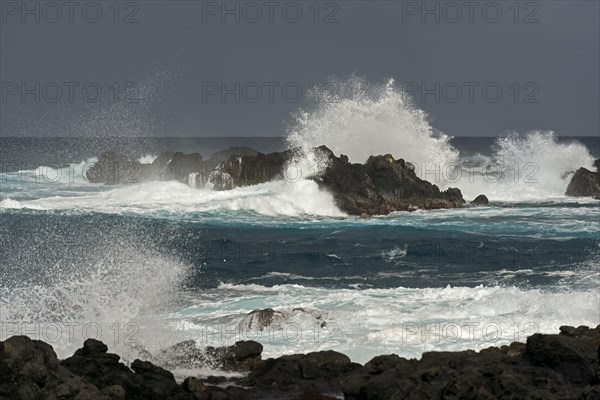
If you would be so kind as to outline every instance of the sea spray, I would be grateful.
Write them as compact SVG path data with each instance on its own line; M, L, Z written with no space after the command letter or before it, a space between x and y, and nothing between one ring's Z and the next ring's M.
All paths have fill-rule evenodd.
M306 154L308 149L325 144L338 156L345 153L351 162L364 163L370 155L389 154L418 164L425 163L432 166L437 163L452 164L458 160L458 151L450 145L450 137L433 129L425 112L415 107L409 96L398 88L393 79L381 84L372 84L356 75L347 80L332 79L324 88L315 88L311 93L316 106L311 109L302 109L293 115L287 134L288 147L300 147Z
M393 79L381 84L373 84L355 75L346 80L333 79L322 87L316 87L312 92L314 107L300 110L292 116L287 133L288 147L299 149L297 157L290 163L294 170L309 171L306 175L318 173L324 166L323 158L312 150L315 146L326 145L337 155L346 154L351 162L365 162L370 155L389 154L412 163L418 176L435 184L442 189L458 187L468 201L480 194L485 194L493 201L525 201L563 198L572 172L581 167L591 168L593 159L586 147L576 142L559 144L554 132L533 131L525 134L511 133L499 138L491 150L491 157L483 156L460 159L458 150L452 146L452 138L430 126L427 113L415 106L409 95L398 88Z
M89 337L105 340L110 349L133 360L142 348L155 351L176 340L166 319L157 317L166 313L180 302L184 294L183 287L189 267L176 258L152 249L151 244L138 239L125 239L112 233L107 235L118 240L109 240L96 246L86 245L84 238L70 246L64 246L65 256L60 262L44 266L42 271L25 265L12 267L21 269L21 274L9 273L5 268L1 278L1 293L0 305L3 340L15 334L25 334L52 344L60 357L70 356Z
M461 169L455 183L463 192L464 198L471 199L484 192L492 201L543 201L564 198L564 194L573 172L582 167L591 168L593 158L586 147L578 142L564 143L559 143L554 132L534 131L522 136L513 131L504 137L498 138L492 148L492 154L489 159L483 158ZM447 185L451 182L440 182L440 186Z

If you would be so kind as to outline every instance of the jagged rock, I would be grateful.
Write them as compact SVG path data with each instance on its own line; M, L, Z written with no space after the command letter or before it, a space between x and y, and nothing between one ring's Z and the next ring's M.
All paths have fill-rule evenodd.
M228 173L224 172L219 169L211 172L208 176L207 182L203 182L202 184L214 190L230 190L234 188L234 184L233 179ZM200 186L198 183L198 179L203 179L203 176L196 176L196 187Z
M275 311L271 308L260 310L255 310L251 311L248 315L240 324L243 327L250 330L256 329L261 331L272 324L273 320L276 315L283 321L285 320L282 312Z
M470 204L482 206L485 206L489 204L489 202L488 198L484 195L478 195Z
M189 154L167 152L160 155L149 165L140 163L113 152L103 154L100 159L86 174L90 182L107 184L130 183L151 180L174 180L187 183L194 187L210 187L216 190L224 190L282 179L297 181L302 178L315 180L321 188L331 192L338 206L341 210L350 214L363 216L386 214L396 211L410 211L418 209L453 208L460 207L464 202L460 190L453 187L441 192L438 187L416 176L413 166L401 159L395 160L390 154L369 157L365 164L349 163L346 155L335 156L325 145L313 149L318 159L322 160L323 168L313 171L301 171L297 168L290 167L295 155L300 154L300 148L266 154L248 151L241 155L233 155L210 171L206 171L199 153ZM294 176L286 176L289 166Z
M375 357L363 366L352 362L346 355L333 351L291 355L260 361L261 345L255 342L238 342L234 346L205 349L206 356L237 364L252 360L247 366L251 372L243 378L208 377L204 380L194 377L188 378L178 386L170 372L150 362L137 360L128 368L120 362L118 355L108 353L104 343L90 339L74 355L60 363L50 345L21 336L12 337L0 343L0 400L59 399L93 400L182 399L264 399L268 398L305 399L345 398L350 400L367 399L493 399L596 400L600 395L598 348L600 341L600 326L591 329L582 325L578 328L563 326L559 335L536 334L528 338L526 344L516 342L500 348L492 347L477 352L470 350L455 352L425 352L419 360L408 360L393 354ZM195 354L195 342L183 342L173 347L179 352Z
M427 209L459 207L465 202L459 189L451 188L443 192L436 186L417 177L412 166L401 160L396 160L390 155L370 157L365 164L350 164L346 155L335 156L333 152L325 146L312 149L323 162L325 168L321 171L300 171L303 178L314 179L320 187L331 192L339 208L343 211L353 215L366 215L387 214L394 211L410 211L420 208ZM234 156L224 163L222 168L232 177L234 186L245 186L277 179L298 179L298 176L286 177L286 165L299 150L294 149L278 153L261 154L254 156Z
M339 387L337 381L342 375L360 367L359 364L352 363L346 355L331 350L304 354L298 354L280 357L276 359L269 359L258 365L250 374L244 382L249 385L267 388L289 389L320 390L329 387Z
M382 156L371 156L365 164L353 164L348 162L348 158L343 155L336 157L326 146L320 146L318 150L327 155L329 161L325 170L318 180L320 186L332 192L337 205L342 210L353 215L375 215L386 214L396 211L411 211L419 208L423 209L452 208L460 207L464 202L460 189L452 188L442 192L437 186L417 177L413 168L402 159L396 160L389 154Z
M234 371L248 371L261 362L261 355L263 348L262 344L254 341L239 341L231 346L217 348L211 347L206 347L206 354L210 357L212 366L220 369Z
M567 196L580 197L585 197L589 196L600 199L600 159L594 161L594 166L597 170L596 173L585 168L578 169L573 176L567 188L565 193Z
M256 150L248 147L230 147L230 148L223 150L218 151L212 154L208 161L209 164L213 164L215 167L224 162L235 156L254 156L260 153Z
M205 386L203 381L197 378L193 377L188 377L183 381L182 385L183 389L191 393L195 393L197 392L201 393L206 391L206 386Z
M188 369L201 368L210 364L209 363L206 353L196 346L196 342L192 340L182 342L178 343L164 350L155 357L161 364L168 368L184 368Z
M120 386L126 393L125 397L129 400L156 399L193 399L194 397L177 384L172 374L165 370L148 362L136 360L132 363L132 369L119 362L120 358L117 354L107 353L107 347L102 343L93 339L89 339L84 342L84 347L76 351L73 356L62 361L61 365L76 375L100 389L110 391L116 390L108 387Z
M196 343L190 340L179 343L165 350L158 355L157 358L161 364L168 368L176 368L197 369L208 367L231 371L246 371L261 361L261 355L263 347L260 343L253 341L240 341L231 346L215 347L209 346L203 349L197 348Z
M168 152L162 153L150 164L143 164L136 160L132 160L125 156L114 152L107 152L100 157L97 163L86 171L86 176L89 181L93 183L102 183L111 185L116 184L136 183L146 181L159 180L163 181L174 180L187 183L189 175L193 173L202 173L203 169L202 156L198 153L187 154Z
M61 366L54 351L50 345L24 336L14 336L0 343L0 400L25 400L43 398L82 398L105 399L98 388Z
M572 337L579 339L589 341L597 350L599 360L600 358L600 324L595 328L591 328L584 326L580 326L576 328L568 326L560 326L560 334Z
M182 182L187 182L188 176L193 173L203 173L203 167L202 158L199 153L185 154L178 152L173 154L171 158L168 161L164 162L165 158L158 157L151 165L153 169L159 169L159 179L164 181L169 180L174 180Z
M288 150L283 152L276 152L267 154L259 153L255 155L234 155L222 164L221 170L231 176L234 187L247 186L284 178L284 168L286 164L291 158L293 154L293 150Z
M143 178L142 173L143 165L137 161L134 161L121 154L111 151L101 155L98 161L90 168L86 172L86 176L89 181L93 183L102 183L110 185L126 183L135 183L140 182Z
M535 365L545 365L562 374L567 377L569 381L577 383L584 383L589 382L596 378L598 373L598 349L590 342L578 339L574 337L563 335L550 335L534 334L528 338L525 351L522 357Z

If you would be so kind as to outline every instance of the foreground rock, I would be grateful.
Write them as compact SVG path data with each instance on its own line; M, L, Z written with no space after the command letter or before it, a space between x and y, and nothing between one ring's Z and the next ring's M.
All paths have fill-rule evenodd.
M60 362L50 345L24 337L12 337L0 343L0 400L49 399L260 399L375 399L493 399L600 400L600 325L595 328L562 326L558 335L533 334L525 343L514 342L510 346L492 347L476 352L471 350L456 352L426 352L420 360L402 358L394 354L375 357L364 365L353 363L346 355L333 351L291 355L260 361L261 345L255 342L238 342L234 347L235 358L256 360L249 366L250 372L243 378L189 377L179 385L170 372L148 361L135 360L129 368L119 361L119 356L109 353L103 343L90 338L72 357ZM183 354L198 351L189 342L177 348ZM231 358L233 353L219 348L201 353L224 352Z
M210 346L200 350L196 345L195 341L190 340L179 343L165 350L155 358L155 361L168 368L176 368L197 369L205 367L227 371L248 371L261 362L261 355L263 347L260 343L253 341L238 341L234 345L214 348Z
M600 200L600 158L594 162L594 166L596 169L596 173L585 168L581 168L575 172L567 188L565 193L567 196L580 197L593 197Z

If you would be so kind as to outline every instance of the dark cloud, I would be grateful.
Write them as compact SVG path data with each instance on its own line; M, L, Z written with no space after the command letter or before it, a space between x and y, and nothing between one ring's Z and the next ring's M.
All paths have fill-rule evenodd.
M3 136L30 134L47 136L93 134L197 136L280 136L288 114L307 102L306 91L316 82L325 83L330 76L344 77L354 73L378 83L392 77L414 95L415 102L432 116L434 127L456 136L488 136L501 134L509 130L526 131L534 129L554 130L561 135L599 135L600 3L588 1L486 2L399 2L388 1L288 2L229 2L155 1L121 2L116 10L113 1L80 2L70 10L60 1L61 16L46 2L26 2L32 13L22 14L22 2L3 1L0 32L2 97L0 129ZM34 91L21 98L21 89Z

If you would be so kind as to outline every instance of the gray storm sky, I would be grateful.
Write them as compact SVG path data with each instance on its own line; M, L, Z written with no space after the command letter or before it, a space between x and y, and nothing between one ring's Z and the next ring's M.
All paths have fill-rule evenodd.
M2 83L0 134L4 136L122 135L197 136L282 136L290 113L311 103L305 92L316 82L324 83L332 76L344 79L354 73L372 82L383 82L392 77L407 90L414 92L414 102L431 116L432 126L454 136L497 136L507 131L552 130L563 136L597 136L600 132L600 114L600 6L598 1L472 2L337 1L259 2L145 1L115 3L111 1L65 3L31 2L24 3L1 0L0 37L0 76ZM300 87L302 94L297 100L296 89Z

